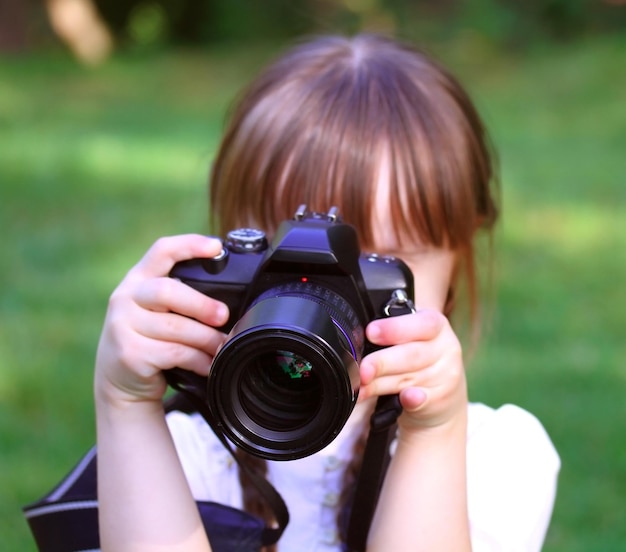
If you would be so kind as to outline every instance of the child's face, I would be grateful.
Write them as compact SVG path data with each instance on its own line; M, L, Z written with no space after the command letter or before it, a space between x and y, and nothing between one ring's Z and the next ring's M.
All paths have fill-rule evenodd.
M382 163L376 196L376 208L372 216L372 222L375 239L373 244L363 244L362 250L392 255L401 259L410 267L414 278L415 303L418 308L431 308L443 312L453 276L458 255L452 250L421 243L412 238L397 239L392 230L392 215L388 207L389 187L387 164Z
M407 240L400 245L387 233L381 232L376 239L372 247L366 249L382 254L388 254L402 259L410 268L414 278L415 300L416 308L431 308L443 312L451 283L456 261L456 255L452 250L436 248L432 246L425 246Z

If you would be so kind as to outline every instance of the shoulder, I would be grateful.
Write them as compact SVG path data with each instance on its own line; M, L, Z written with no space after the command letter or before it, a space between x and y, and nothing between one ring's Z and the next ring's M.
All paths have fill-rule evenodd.
M505 458L517 464L521 463L531 466L542 466L544 470L558 470L561 462L549 436L541 422L531 413L517 406L508 404L495 409L479 403L470 403L468 411L468 459L477 460L482 464ZM479 458L473 458L473 454L478 454Z
M496 435L499 442L503 439L516 445L531 442L546 453L552 456L557 454L545 429L536 416L518 406L507 404L495 409L480 403L470 403L468 410L468 445L485 441L490 442ZM493 443L496 447L500 448L498 443Z
M513 405L505 405L496 409L480 404L474 403L469 405L468 416L467 468L468 472L468 501L473 538L482 543L491 543L484 546L475 546L475 550L540 550L550 519L554 502L560 462L558 454L546 430L536 417L523 409Z

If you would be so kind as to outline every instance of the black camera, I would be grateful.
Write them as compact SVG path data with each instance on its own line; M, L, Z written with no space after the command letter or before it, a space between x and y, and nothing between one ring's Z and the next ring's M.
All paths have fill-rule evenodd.
M359 362L375 347L365 339L364 329L369 321L403 311L412 305L413 281L409 268L396 257L361 253L355 228L340 221L336 207L325 213L308 212L303 204L296 213L294 219L282 222L270 243L262 231L247 227L228 232L221 254L211 259L194 259L176 264L169 275L203 293L222 301L230 308L230 320L221 330L230 333L214 359L207 379L205 400L219 427L233 443L254 455L273 460L290 460L310 455L322 449L336 437L352 412L359 390Z

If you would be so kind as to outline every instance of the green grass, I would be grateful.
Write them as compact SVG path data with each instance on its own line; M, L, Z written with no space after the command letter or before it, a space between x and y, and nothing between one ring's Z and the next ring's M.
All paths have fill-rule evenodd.
M626 344L626 156L626 111L624 107L626 75L614 71L626 58L626 40L617 38L534 53L527 59L499 59L496 66L483 69L470 83L489 122L501 154L504 215L496 247L497 306L487 339L471 370L470 389L473 398L493 404L512 401L529 409L543 421L561 454L563 465L556 507L545 549L557 551L625 550L626 540L623 507L626 490L626 444L623 439Z
M0 61L0 222L3 234L0 261L0 526L4 551L35 550L19 508L49 489L93 441L91 376L94 352L108 296L124 273L159 235L206 230L206 176L229 99L264 57L263 52L198 53L178 52L143 58L119 58L94 71L52 55ZM626 524L622 523L626 488L626 445L623 438L626 343L626 183L626 96L626 40L614 37L514 56L477 51L468 45L452 45L442 54L468 85L487 120L500 153L503 172L503 220L496 242L497 303L482 345L469 370L472 398L496 405L511 401L531 410L543 421L561 454L563 467L554 518L545 549L551 551L622 550L626 544Z

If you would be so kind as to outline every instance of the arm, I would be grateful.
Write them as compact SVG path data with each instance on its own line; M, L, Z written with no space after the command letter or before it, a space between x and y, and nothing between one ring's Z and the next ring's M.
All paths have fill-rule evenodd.
M210 551L210 546L166 424L161 401L166 388L162 370L177 366L206 375L211 359L224 336L211 326L221 326L229 316L225 306L166 276L175 262L188 258L216 255L221 247L220 241L192 235L159 240L136 267L131 270L112 295L98 349L94 382L98 445L98 485L101 546L104 551L127 552L178 551L201 552Z
M395 345L369 355L361 365L362 392L365 396L398 393L404 410L399 420L397 447L387 473L368 539L368 550L431 551L471 551L467 506L466 460L467 410L467 389L460 345L446 318L435 310L424 310L415 314L373 322L368 328L368 339L381 345Z
M441 551L451 550L458 551L471 550L467 508L465 460L465 428L460 424L427 432L421 435L400 436L393 460L388 470L369 538L369 550L418 550Z
M163 412L158 404L114 405L97 400L99 518L102 550L107 551L210 551L207 538L194 501L186 481L167 428Z

